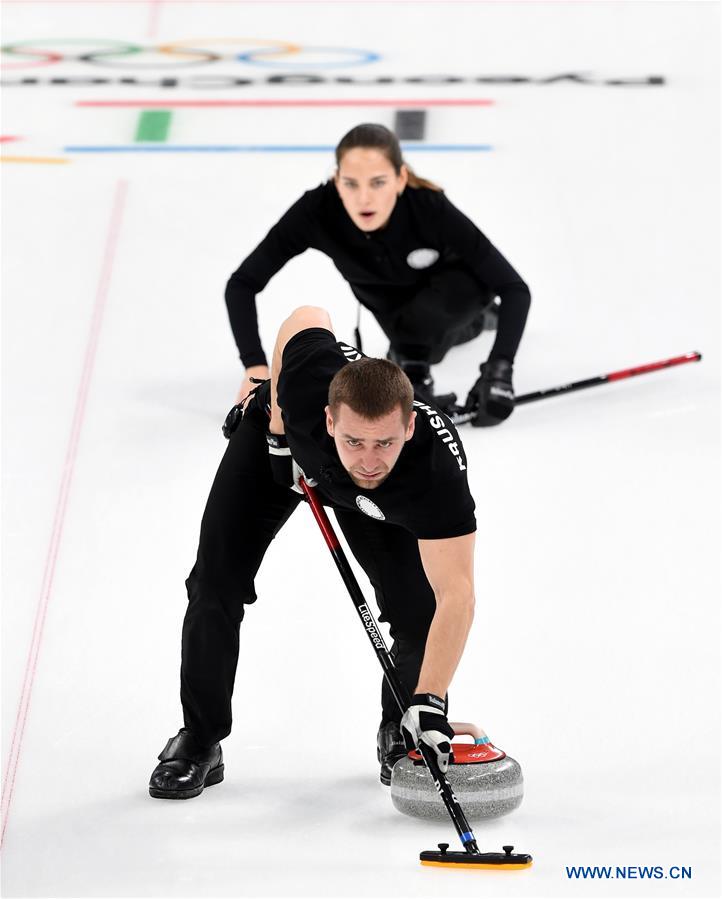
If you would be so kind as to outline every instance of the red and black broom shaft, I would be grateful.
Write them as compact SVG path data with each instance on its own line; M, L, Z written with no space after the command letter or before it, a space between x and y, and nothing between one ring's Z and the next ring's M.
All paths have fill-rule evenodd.
M357 611L383 670L385 678L402 713L406 712L410 700L405 685L401 682L391 656L374 618L366 603L365 598L325 511L314 489L301 479L300 484ZM419 750L431 775L466 851L472 855L480 854L473 832L445 776L440 770L433 749L420 742Z
M367 605L364 596L327 515L313 488L301 479L300 484L304 492L327 545L349 593L369 639L375 651L396 701L403 713L408 706L409 697L396 672L393 660L386 646L385 642Z
M693 352L668 359L589 378L550 388L521 395L515 398L515 405L520 405L613 382L692 362L700 361L702 357L699 352ZM466 423L473 420L475 413L462 411L451 416L453 422L457 425Z
M702 357L699 352L692 352L680 356L631 368L625 369L551 388L522 395L516 398L517 405L535 401L545 398L592 387L615 381L622 380L690 362L700 361Z

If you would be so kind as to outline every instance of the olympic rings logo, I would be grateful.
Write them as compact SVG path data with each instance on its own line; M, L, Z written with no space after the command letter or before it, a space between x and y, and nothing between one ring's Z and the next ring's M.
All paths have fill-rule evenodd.
M112 68L151 70L200 66L221 62L238 62L250 65L291 71L314 68L339 68L369 64L380 59L380 55L372 51L345 47L307 46L280 40L261 40L246 38L213 38L184 40L152 46L145 46L112 39L86 39L59 38L39 41L26 40L2 45L0 52L5 56L19 59L1 63L4 69L19 69L53 65L58 63L72 61ZM68 54L65 47L76 47L76 52Z

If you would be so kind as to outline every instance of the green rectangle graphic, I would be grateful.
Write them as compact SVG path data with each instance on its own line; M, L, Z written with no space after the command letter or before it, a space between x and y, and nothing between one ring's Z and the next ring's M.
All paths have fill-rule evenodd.
M157 142L161 143L167 140L172 114L170 110L146 110L141 113L138 122L135 138L135 142Z

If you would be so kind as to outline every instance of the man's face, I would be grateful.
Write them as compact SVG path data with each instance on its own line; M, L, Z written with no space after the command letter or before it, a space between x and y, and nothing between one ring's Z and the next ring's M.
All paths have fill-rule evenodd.
M365 489L375 489L386 479L396 463L405 443L413 436L416 412L412 412L408 425L404 425L400 406L384 417L372 420L362 417L342 403L339 407L335 419L331 413L330 407L326 407L327 432L333 437L341 463L356 485Z

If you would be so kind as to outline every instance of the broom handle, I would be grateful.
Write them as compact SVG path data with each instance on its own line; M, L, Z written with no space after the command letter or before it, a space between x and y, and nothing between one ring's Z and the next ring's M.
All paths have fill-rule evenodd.
M325 511L314 489L302 478L299 482L337 567L347 588L357 612L384 672L385 677L402 714L407 710L410 701L405 685L401 682L390 654L348 561ZM466 851L473 855L481 853L470 825L444 774L439 768L434 751L424 743L420 743L418 748L430 773Z
M692 352L667 359L613 372L518 396L515 401L515 405L520 405L600 385L641 375L691 362L701 361L702 355L698 352ZM456 426L472 421L475 417L475 413L461 411L450 415L452 421Z

